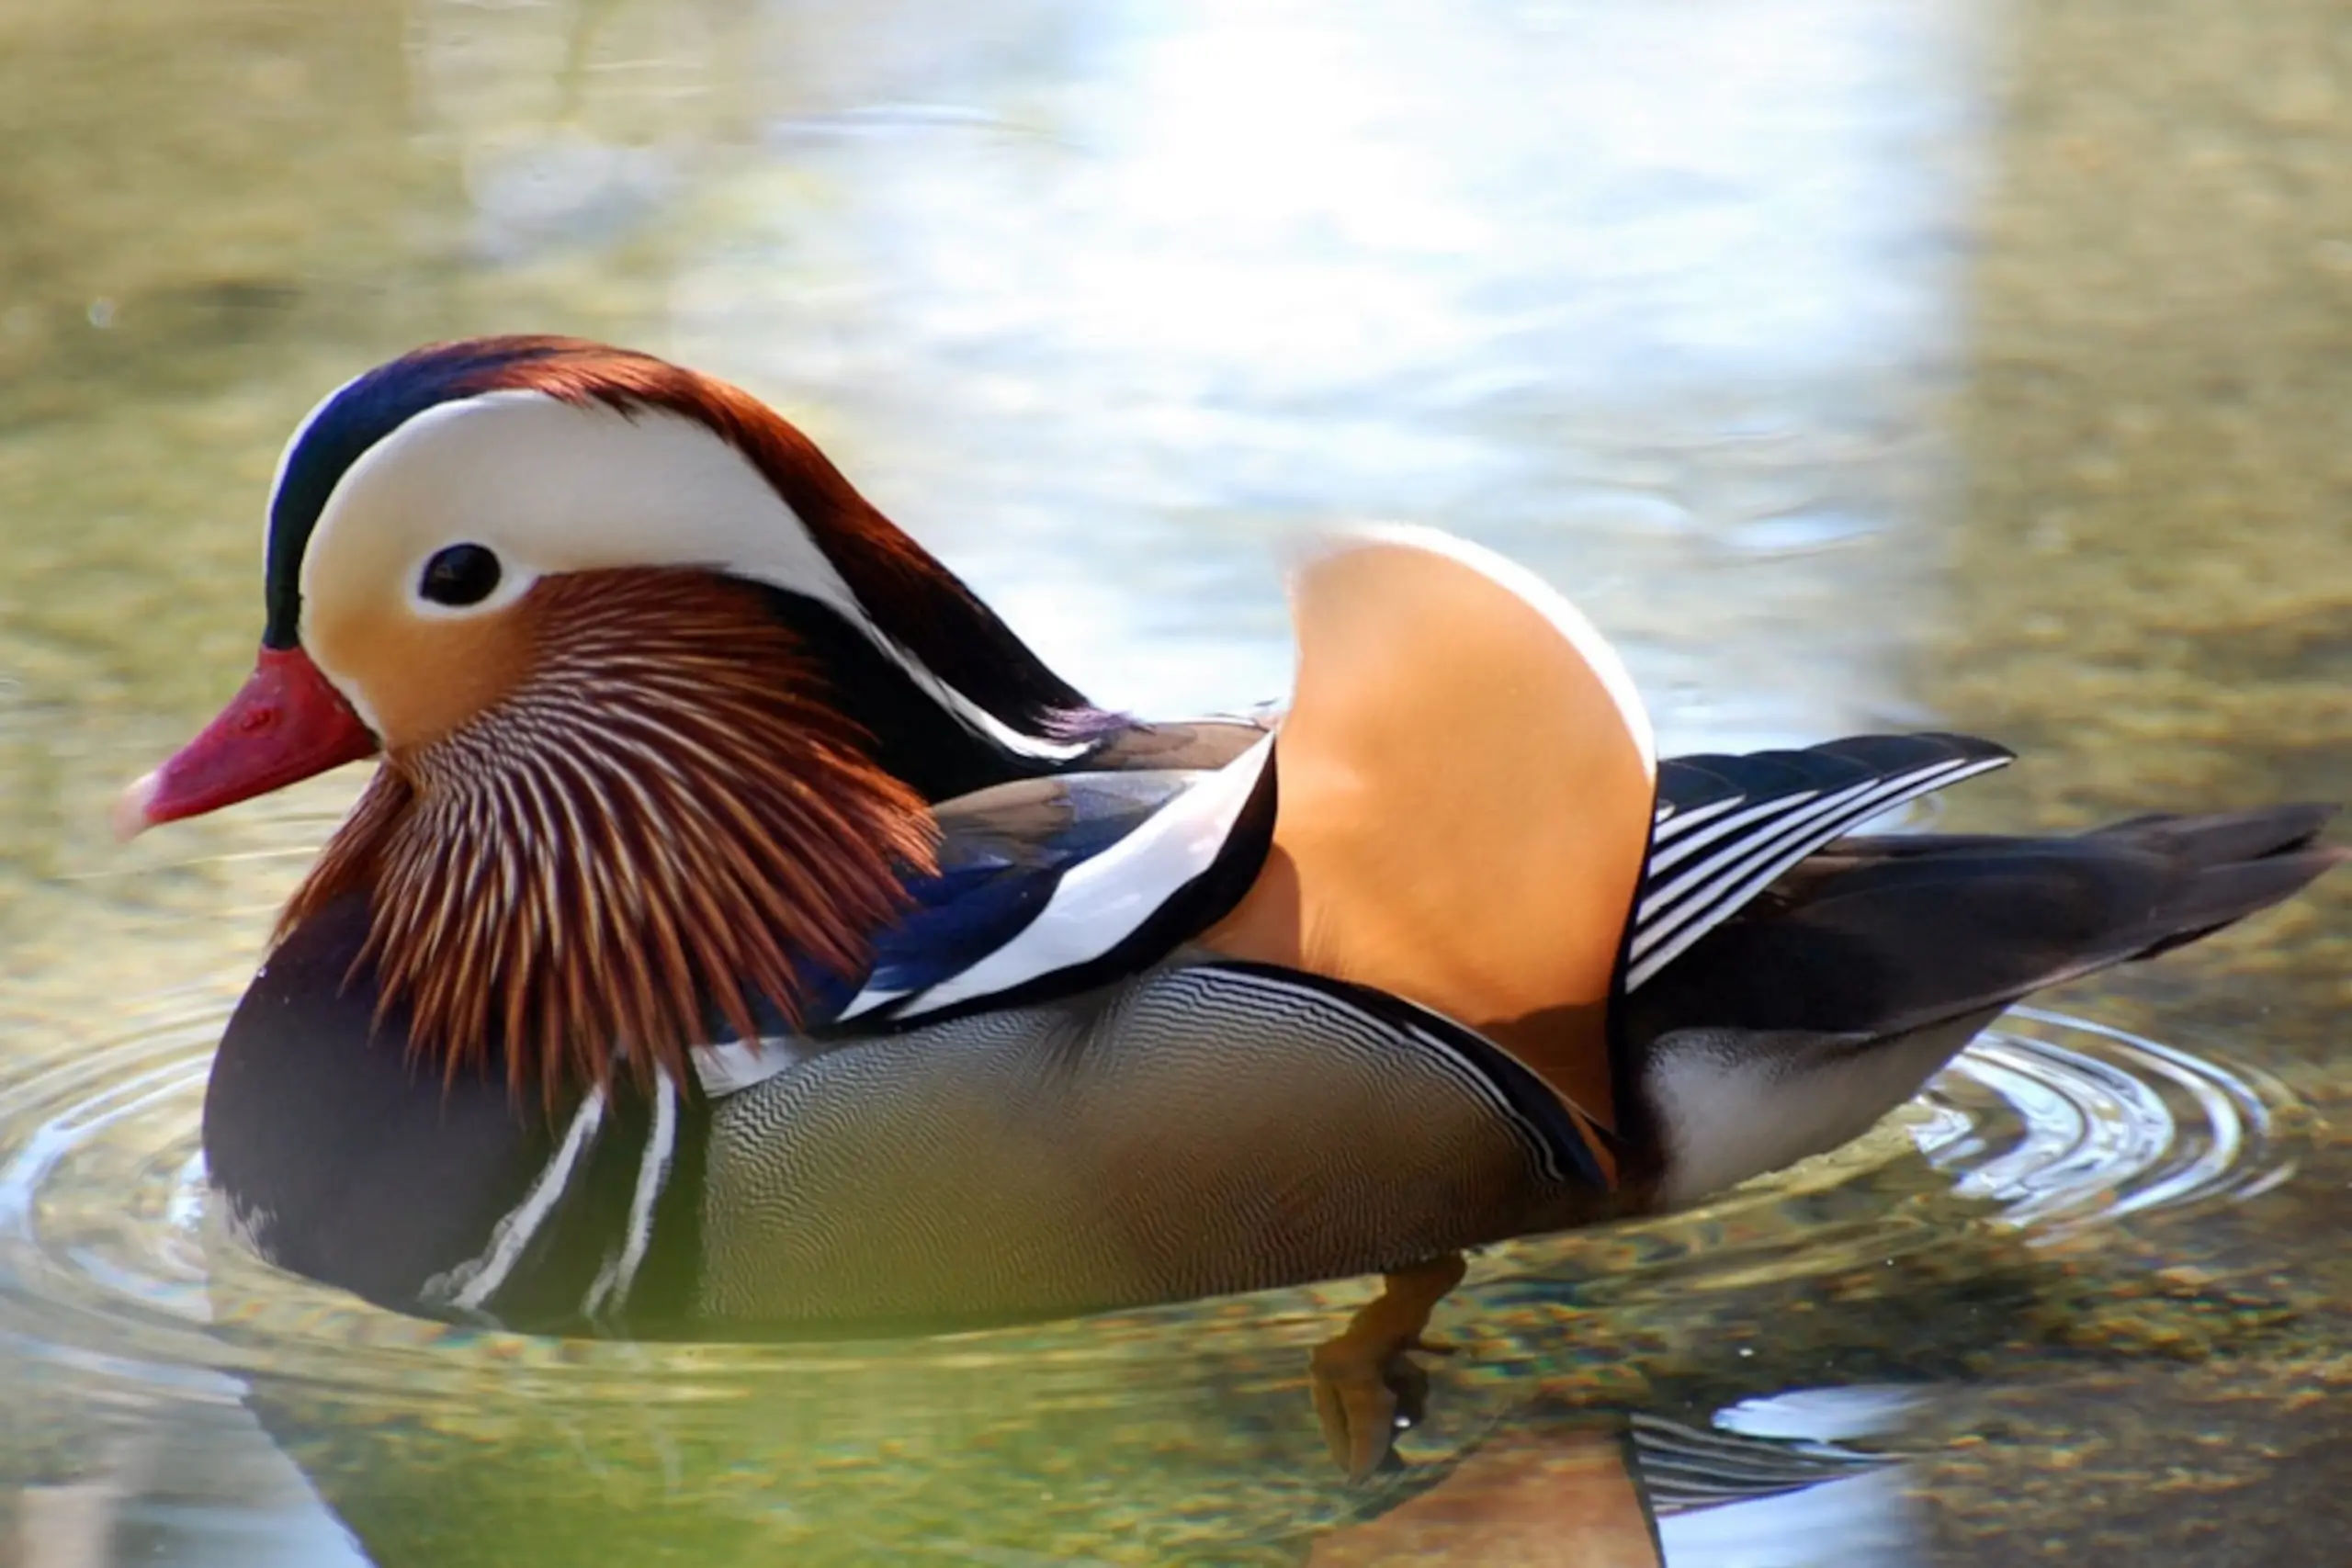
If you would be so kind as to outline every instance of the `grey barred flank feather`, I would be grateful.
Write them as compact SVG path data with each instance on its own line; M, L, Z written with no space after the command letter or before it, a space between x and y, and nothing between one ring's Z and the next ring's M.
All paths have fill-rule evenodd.
M533 1078L550 1105L566 1088L605 1083L617 1066L646 1082L657 1067L682 1076L712 1006L750 1039L756 997L795 1017L804 964L854 977L866 963L868 933L900 907L903 872L930 866L933 829L921 799L870 761L863 735L828 703L812 670L753 591L708 573L632 570L548 578L524 604L537 645L530 669L512 693L457 732L388 761L288 910L281 930L355 884L369 888L372 923L354 971L374 966L381 1011L406 1003L412 1046L452 1077L505 1042L509 1082L518 1092Z

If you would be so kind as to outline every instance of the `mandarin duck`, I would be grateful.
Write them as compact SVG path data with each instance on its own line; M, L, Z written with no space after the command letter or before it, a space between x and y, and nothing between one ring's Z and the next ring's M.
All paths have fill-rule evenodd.
M209 1179L237 1235L271 1263L395 1309L534 1332L721 1338L1043 1318L1378 1272L1387 1289L1313 1359L1312 1385L1335 1456L1364 1472L1427 1385L1410 1356L1467 1247L1682 1205L1850 1140L1907 1098L2000 1011L2034 989L2181 944L2289 896L2344 853L2314 844L2326 807L2142 818L2075 837L1854 836L1890 808L2008 762L2002 747L1952 733L1856 737L1799 750L1659 759L1626 669L1582 615L1532 574L1459 538L1403 527L1345 536L1295 570L1295 687L1268 719L1150 723L1093 706L785 420L741 389L648 355L572 339L513 336L427 347L368 371L320 402L287 445L270 493L258 664L218 719L119 802L121 831L196 816L368 757L380 765L292 898L216 1054L202 1116Z

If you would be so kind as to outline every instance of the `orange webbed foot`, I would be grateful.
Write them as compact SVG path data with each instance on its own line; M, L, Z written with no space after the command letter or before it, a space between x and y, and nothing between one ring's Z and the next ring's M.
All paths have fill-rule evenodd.
M1317 1413L1330 1453L1353 1483L1366 1479L1389 1458L1396 1433L1424 1416L1430 1384L1427 1371L1409 1358L1416 1353L1450 1355L1453 1348L1423 1337L1433 1307L1463 1279L1466 1265L1456 1254L1385 1276L1381 1294L1358 1311L1341 1334L1316 1348L1310 1359L1310 1379Z

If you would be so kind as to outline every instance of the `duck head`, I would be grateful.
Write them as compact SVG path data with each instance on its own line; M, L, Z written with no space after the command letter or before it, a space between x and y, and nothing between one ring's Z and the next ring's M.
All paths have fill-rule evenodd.
M383 765L282 917L280 933L343 897L370 900L367 948L383 1010L405 1006L411 1043L453 1073L502 1040L511 1081L603 1080L616 1063L676 1068L715 1010L748 1037L757 998L793 1017L813 969L854 976L870 931L931 860L930 802L1076 760L1111 723L1035 658L958 580L867 503L803 434L744 391L654 358L573 339L483 339L425 348L368 372L321 402L286 446L268 508L263 641L253 676L209 727L119 801L119 832L199 815L372 755Z

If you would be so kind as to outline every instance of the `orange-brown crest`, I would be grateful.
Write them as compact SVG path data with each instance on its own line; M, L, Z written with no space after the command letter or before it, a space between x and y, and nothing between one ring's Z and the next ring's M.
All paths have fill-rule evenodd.
M691 1082L687 1051L706 1035L711 1009L751 1039L756 998L795 1018L807 967L854 977L866 961L868 935L903 903L903 874L931 867L933 828L922 799L871 761L864 734L831 705L817 671L752 586L701 570L600 570L546 579L521 603L528 663L503 700L435 742L387 755L382 769L281 917L281 934L347 890L367 889L372 923L354 972L374 966L381 1013L405 1003L412 1048L453 1077L504 1041L508 1083L519 1094L534 1078L549 1104L566 1086L667 1071Z

